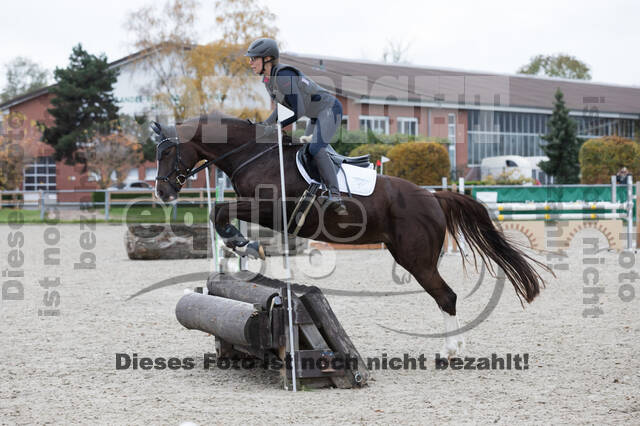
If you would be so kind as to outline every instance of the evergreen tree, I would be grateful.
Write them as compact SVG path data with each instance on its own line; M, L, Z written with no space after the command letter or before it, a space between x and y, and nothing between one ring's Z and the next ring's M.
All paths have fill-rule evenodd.
M65 159L67 163L75 162L75 153L77 149L77 143L91 137L100 126L117 119L118 108L113 97L113 85L117 79L117 70L109 68L105 55L96 56L88 53L79 44L73 48L68 67L64 69L56 68L54 74L57 85L51 88L50 92L55 95L51 102L54 107L47 111L53 116L55 123L53 127L46 128L43 134L43 140L54 147L56 151L55 156L57 160Z
M580 142L576 135L576 123L569 116L569 111L566 107L563 97L563 93L558 89L555 94L554 109L549 124L549 133L541 138L548 142L546 145L540 145L543 151L550 160L539 163L541 168L548 176L554 176L555 183L562 184L572 184L579 183L579 174L580 170L579 157Z

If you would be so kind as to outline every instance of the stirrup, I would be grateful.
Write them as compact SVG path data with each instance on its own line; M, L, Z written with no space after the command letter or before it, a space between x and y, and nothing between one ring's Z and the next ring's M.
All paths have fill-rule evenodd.
M337 194L333 194L330 192L328 192L328 197L324 200L324 204L331 209L337 214L341 216L348 214L347 209L343 201L341 196Z

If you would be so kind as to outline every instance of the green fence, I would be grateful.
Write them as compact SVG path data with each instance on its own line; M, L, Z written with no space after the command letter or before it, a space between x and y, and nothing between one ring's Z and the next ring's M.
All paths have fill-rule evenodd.
M566 185L564 186L491 186L472 187L471 192L472 196L477 199L479 192L493 192L497 193L497 203L552 202L574 202L583 201L587 202L606 201L612 201L612 190L610 185ZM616 202L624 204L627 200L627 185L616 185ZM514 212L514 214L537 213L550 213L547 211L530 211L526 212ZM594 210L589 213L607 213L609 210ZM581 211L566 210L562 213L580 213ZM635 218L637 202L634 202L633 215ZM637 186L633 185L633 193L635 194Z
M497 192L497 203L516 202L516 203L533 202L544 202L611 201L611 185L594 186L582 185L574 186L520 186L516 187L512 186L507 187L501 186L485 186L472 188L472 197L477 198L477 192ZM616 202L627 202L627 185L616 185Z

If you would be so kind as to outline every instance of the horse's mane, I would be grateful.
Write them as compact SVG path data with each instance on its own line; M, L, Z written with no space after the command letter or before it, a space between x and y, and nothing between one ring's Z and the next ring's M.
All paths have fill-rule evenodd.
M197 117L189 118L181 122L176 123L179 125L188 125L206 123L213 123L218 122L226 124L231 124L235 125L248 127L252 125L249 121L234 116L217 110L211 112L206 114L203 114Z

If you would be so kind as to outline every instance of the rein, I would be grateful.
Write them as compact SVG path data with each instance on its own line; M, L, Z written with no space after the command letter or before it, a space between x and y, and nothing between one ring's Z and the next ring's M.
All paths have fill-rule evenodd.
M226 153L220 157L213 160L207 160L206 162L194 169L190 169L184 165L181 158L180 151L180 142L176 136L171 138L165 138L158 144L157 151L157 160L160 160L164 151L172 146L176 146L176 154L173 171L164 176L157 176L155 180L167 182L178 192L185 183L187 179L202 170L209 167L212 164L218 166L221 161L234 154L253 144L256 141L250 141ZM275 144L248 159L241 164L233 172L230 179L233 183L235 177L239 171L249 164L275 148L279 145ZM170 177L175 174L176 175L175 182L180 186L176 186ZM179 169L182 165L184 172Z

